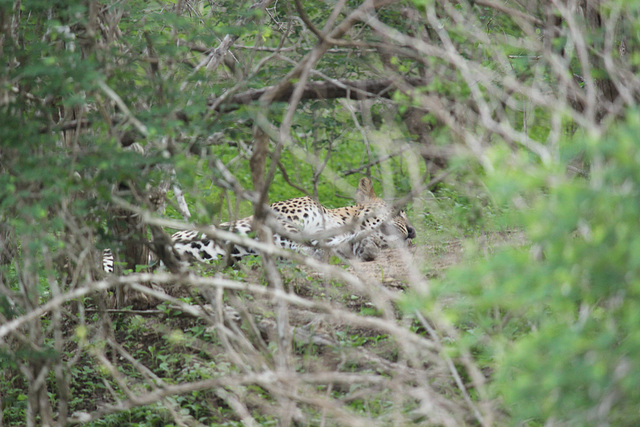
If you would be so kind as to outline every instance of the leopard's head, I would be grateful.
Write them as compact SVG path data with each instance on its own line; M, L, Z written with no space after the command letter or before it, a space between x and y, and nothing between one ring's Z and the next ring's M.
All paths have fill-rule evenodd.
M380 240L380 246L389 246L390 241L394 240L398 240L402 241L414 239L417 235L415 229L411 224L406 214L403 210L396 210L385 201L377 197L373 188L373 184L369 178L364 177L360 180L356 196L356 201L362 208L360 215L363 220L363 229L368 230L379 230L375 237Z

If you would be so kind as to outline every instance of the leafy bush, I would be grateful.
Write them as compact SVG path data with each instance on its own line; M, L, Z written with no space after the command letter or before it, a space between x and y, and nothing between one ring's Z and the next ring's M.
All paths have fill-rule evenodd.
M557 1L524 2L494 1L331 2L78 0L58 1L0 1L0 325L0 394L3 423L28 425L81 423L90 418L96 425L225 423L318 424L491 424L495 421L632 424L638 372L635 304L638 291L638 112L617 128L622 112L639 105L638 6L626 0L584 1L577 10ZM400 247L369 271L337 256L325 262L290 253L239 262L231 268L198 266L188 274L148 274L143 267L151 250L161 256L168 247L160 229L191 227L165 219L184 219L184 200L191 211L189 223L207 225L253 214L258 189L273 202L311 193L329 208L348 205L361 175L373 176L378 193L387 198L403 197L420 236L412 248ZM479 243L494 230L522 237L519 248L477 253L474 265L452 271L433 288L426 277L442 277L444 266L455 262L464 237ZM106 275L100 264L101 249L112 248L123 274ZM405 316L396 308L401 289L418 291L406 306L415 308ZM441 253L449 263L428 265ZM567 176L567 165L574 169L587 176Z
M498 201L515 204L511 212L511 225L526 231L527 241L525 246L500 250L468 267L451 271L438 285L439 297L452 302L446 311L466 333L457 344L472 350L483 365L492 371L491 388L515 422L566 422L577 425L631 425L637 420L640 397L640 339L639 326L640 270L640 146L637 141L640 130L640 114L635 110L629 113L627 121L603 136L583 136L570 141L572 152L581 151L590 171L589 179L568 175L562 164L542 165L525 157L505 158L504 152L495 151L496 171L487 178L488 188Z

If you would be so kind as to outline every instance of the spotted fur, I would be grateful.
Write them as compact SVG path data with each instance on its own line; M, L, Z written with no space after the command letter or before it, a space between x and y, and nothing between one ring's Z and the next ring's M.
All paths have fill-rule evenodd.
M113 254L110 249L104 249L103 252L102 258L103 262L103 270L108 273L113 273L114 271L114 258Z
M273 233L274 244L279 247L310 254L315 254L325 249L335 250L346 257L354 256L366 260L373 260L380 248L388 247L393 241L403 241L415 238L415 231L404 212L395 213L390 206L375 194L372 183L368 178L361 178L356 195L356 205L329 210L309 197L302 197L273 203L270 207L274 214L279 229ZM175 251L181 259L190 261L207 262L225 257L230 247L232 258L237 259L250 255L258 255L254 249L216 241L208 238L198 231L188 230L175 233L172 238ZM253 216L230 223L221 224L220 228L232 231L238 235L247 236L252 232ZM113 257L109 250L111 258L110 265L103 259L104 271L113 271Z
M282 231L273 233L274 243L281 248L310 253L315 253L324 247L337 250L342 254L348 256L356 256L366 260L374 259L379 248L388 246L393 241L402 241L415 238L416 234L405 213L400 211L396 216L386 202L376 196L371 181L367 178L361 178L356 196L357 205L333 209L328 209L309 197L302 197L274 203L270 206ZM205 238L198 231L181 231L172 236L176 252L181 256L201 262L205 262L223 257L227 254L228 244ZM252 230L253 217L247 217L232 223L220 224L221 228L230 230L240 235L247 236ZM257 255L254 249L236 246L232 246L231 256L237 259L249 255Z

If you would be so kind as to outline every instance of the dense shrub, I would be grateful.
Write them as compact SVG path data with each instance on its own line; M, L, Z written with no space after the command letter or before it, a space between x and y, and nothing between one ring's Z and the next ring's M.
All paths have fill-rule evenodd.
M631 425L637 419L640 396L640 334L637 329L640 319L640 167L640 146L636 138L640 133L640 114L634 110L629 113L626 121L602 136L582 136L570 141L570 152L580 151L589 171L588 178L567 173L563 163L543 165L523 157L514 158L496 154L495 171L487 179L489 191L499 200L511 205L511 227L525 232L523 246L498 250L487 258L475 261L472 266L450 272L438 285L442 297L456 295L448 311L465 331L459 344L472 349L490 372L491 389L501 401L514 422L568 422L572 425Z

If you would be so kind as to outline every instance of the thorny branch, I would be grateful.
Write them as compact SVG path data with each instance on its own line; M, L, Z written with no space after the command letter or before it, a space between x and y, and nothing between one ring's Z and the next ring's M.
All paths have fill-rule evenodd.
M255 139L235 143L250 154L255 193L244 189L232 163L205 150L196 153L210 162L196 171L215 174L211 181L254 205L259 241L215 228L164 219L120 198L95 193L62 195L63 202L47 204L43 215L61 220L37 236L15 234L14 216L35 230L30 201L65 192L56 187L48 195L46 182L17 186L6 198L22 198L11 213L0 212L3 240L0 244L0 295L10 308L1 310L0 345L5 349L42 353L50 341L59 356L72 347L78 353L69 359L18 361L27 387L27 423L85 422L143 405L166 401L176 424L196 424L170 397L210 389L245 423L258 423L253 414L264 412L284 424L311 423L302 408L311 407L326 424L371 425L371 420L350 410L349 403L379 395L399 408L382 423L450 425L501 423L501 415L488 390L486 374L463 343L456 359L445 355L441 336L457 342L461 333L448 322L435 301L429 312L398 310L403 295L384 285L385 278L361 276L354 262L350 270L273 246L269 236L274 231L295 241L329 236L325 233L290 235L278 228L267 207L268 190L278 171L303 194L306 186L284 167L283 152L300 163L327 164L321 176L345 192L352 191L327 159L305 151L293 137L299 114L310 106L302 101L346 99L355 128L343 132L376 146L376 156L341 175L357 173L407 151L402 161L412 189L393 206L413 201L424 210L428 191L466 165L426 171L418 163L445 144L445 164L454 154L465 154L491 172L488 150L503 143L515 154L525 151L548 165L557 160L561 138L576 130L597 136L640 99L636 40L630 36L628 11L623 4L592 1L546 1L529 4L489 0L429 3L419 8L405 2L367 0L355 5L343 0L312 9L299 0L290 5L265 0L254 3L252 10L266 10L268 19L250 13L228 22L235 32L222 32L210 46L167 22L170 43L164 45L145 30L139 53L122 21L129 18L119 2L107 6L89 2L86 16L73 25L63 25L56 7L41 16L34 10L26 14L20 0L0 14L0 47L8 69L0 78L0 104L7 117L34 121L34 134L66 156L56 170L74 177L80 169L89 181L103 172L119 172L117 163L97 166L101 158L82 164L82 150L93 153L104 140L101 129L125 128L119 142L125 147L142 140L152 154L172 159L189 155L214 132L231 141L241 141L244 128L253 128ZM204 278L176 267L177 273L139 273L107 278L97 271L96 243L105 232L93 212L111 204L139 217L152 231L156 244L171 248L163 228L195 229L209 237L262 252L267 287L254 277L233 280L217 275ZM112 336L111 316L127 314L158 318L164 310L107 309L103 295L119 288L126 288L194 317L196 324L216 333L221 350L200 337L187 344L229 370L212 379L170 384ZM81 49L82 59L99 57L99 80L76 83L73 71L55 82L66 88L50 95L41 89L52 75L28 77L45 63L28 63L25 41L34 39L47 48L33 56L40 60ZM107 405L70 416L70 369L84 357L100 364L109 375L104 381ZM372 351L368 343L351 346L336 338L347 329L384 335L392 356ZM398 250L410 271L408 289L429 297L431 287L421 268L425 261L402 249ZM326 289L309 297L279 271L275 259L294 265L295 274L316 276ZM20 144L3 141L0 173L19 177ZM172 11L207 21L197 2L178 1ZM354 309L334 294L333 281L348 288L360 305ZM313 345L310 359L325 351L327 366L306 366L302 348ZM120 71L145 90L131 95L118 88ZM198 305L190 304L166 290L183 285ZM180 186L173 187L183 218L191 216ZM70 206L83 196L91 213L74 216ZM408 109L418 116L411 138L404 131ZM50 403L48 383L55 381L59 389L57 409ZM165 336L180 335L159 321L154 327ZM541 116L549 118L548 132L533 128ZM588 178L589 164L566 167ZM57 254L40 242L61 239ZM228 305L240 315L241 325L225 311ZM161 127L166 119L176 120L175 130ZM248 398L248 386L260 386L260 392ZM125 374L126 362L141 378ZM374 121L371 111L383 105L384 109ZM42 25L47 34L26 33ZM409 143L398 148L396 134ZM335 232L353 231L355 223ZM173 48L187 45L188 54ZM234 59L222 67L224 56ZM64 59L55 66L63 72ZM338 138L327 145L339 147Z

